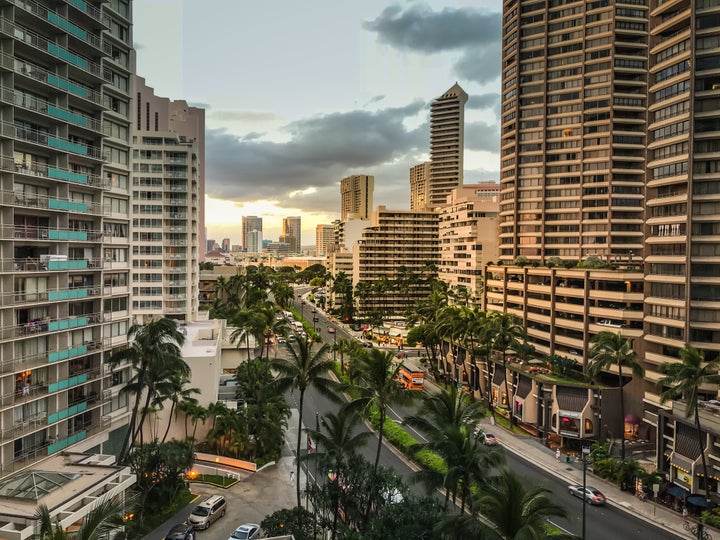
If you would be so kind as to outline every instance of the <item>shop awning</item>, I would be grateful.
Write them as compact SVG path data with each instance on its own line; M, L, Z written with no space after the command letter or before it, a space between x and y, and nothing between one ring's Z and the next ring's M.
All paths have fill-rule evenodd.
M672 486L668 488L667 492L670 496L683 498L688 496L689 495L689 491L681 487L676 485L672 485Z
M588 391L584 388L556 386L556 396L559 409L563 411L570 411L581 412L587 404L588 398Z

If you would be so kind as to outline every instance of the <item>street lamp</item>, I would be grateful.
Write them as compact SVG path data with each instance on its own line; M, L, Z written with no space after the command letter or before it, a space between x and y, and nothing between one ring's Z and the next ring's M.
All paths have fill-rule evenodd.
M318 321L318 317L316 316L317 312L316 308L312 310L313 331L316 332L316 324Z
M301 318L304 319L304 310L305 300L301 301Z
M336 362L336 353L337 337L336 330L332 327L328 327L328 332L332 334L333 336L333 361Z
M582 450L583 474L583 483L582 516L582 539L585 540L586 538L586 510L587 504L586 481L586 473L588 457L590 453L590 447L583 447Z

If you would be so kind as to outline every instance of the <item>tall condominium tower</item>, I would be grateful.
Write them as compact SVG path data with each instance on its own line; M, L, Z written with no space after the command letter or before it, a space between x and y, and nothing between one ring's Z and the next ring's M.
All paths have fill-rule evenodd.
M252 250L248 248L250 243L248 235L256 231L260 231L260 235L262 238L262 232L263 222L262 217L252 216L242 216L242 246L244 251L260 251L258 250Z
M428 197L430 162L426 162L416 165L410 168L409 176L410 186L410 210L420 210L426 208Z
M461 186L463 182L464 126L464 108L468 96L457 83L431 104L430 119L430 155L431 159L429 177L427 204L432 207L445 203L452 190Z
M153 317L166 316L183 320L196 320L199 279L200 223L200 171L203 167L200 158L201 140L192 137L198 133L198 125L204 126L204 110L190 107L183 101L179 102L155 96L153 89L147 86L141 77L136 77L135 88L138 112L133 132L133 187L132 208L133 230L133 313L141 323ZM183 121L177 121L178 113L182 113ZM193 123L187 118L196 118Z
M500 259L509 263L521 255L532 261L545 261L549 256L574 261L594 255L609 263L643 257L643 193L645 178L648 46L646 0L625 3L621 0L590 2L575 0L564 2L504 1L503 93L502 97Z
M130 318L130 261L129 184L132 50L130 5L126 1L51 2L22 2L4 7L2 17L2 115L2 191L0 247L0 278L2 294L0 304L0 381L3 397L0 407L0 476L28 467L38 460L69 448L80 451L100 446L104 453L116 452L127 422L127 395L118 392L131 373L120 365L113 377L106 363L114 347L126 345Z
M374 176L362 175L352 175L341 180L341 220L347 220L350 214L354 214L356 218L367 220L372 212L374 187Z
M320 224L316 226L316 256L327 256L331 251L332 253L335 243L335 226L328 224Z
M302 250L301 237L301 217L297 216L289 217L283 218L280 242L283 242L289 244L293 253L298 253Z

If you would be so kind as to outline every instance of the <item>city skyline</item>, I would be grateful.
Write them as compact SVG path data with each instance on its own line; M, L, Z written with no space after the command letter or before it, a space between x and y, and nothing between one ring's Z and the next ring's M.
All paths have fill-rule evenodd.
M432 1L425 4L402 3L389 7L384 2L372 1L341 8L327 1L308 11L306 7L282 4L286 21L312 21L305 24L279 23L274 5L254 5L245 9L239 4L220 1L214 10L179 1L139 0L134 3L138 72L161 94L207 108L207 213L209 238L239 237L239 215L262 215L267 223L265 237L278 237L283 216L302 214L305 237L312 238L316 226L340 217L339 180L354 173L376 176L375 205L409 209L408 169L429 158L429 103L457 81L471 95L466 108L465 182L497 181L499 173L498 126L500 53L500 1ZM226 50L245 50L247 45L262 43L262 55L240 55L238 69L223 69ZM284 37L280 44L266 42L265 20L282 25L273 32ZM160 28L151 22L161 15L169 23ZM221 21L214 16L220 9L230 14ZM241 26L237 29L224 28L224 20ZM283 43L293 43L290 52ZM224 39L233 39L232 48Z

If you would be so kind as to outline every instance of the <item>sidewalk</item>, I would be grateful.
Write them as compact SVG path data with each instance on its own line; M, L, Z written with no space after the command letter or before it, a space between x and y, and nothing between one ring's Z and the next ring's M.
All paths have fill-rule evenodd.
M643 520L671 531L681 537L690 539L695 538L683 529L683 521L681 515L649 500L641 501L631 493L622 491L615 485L594 475L588 469L587 474L588 482L602 491L607 497L607 504L619 508L634 515ZM506 450L533 464L570 484L582 484L582 467L580 463L572 463L558 462L553 452L531 437L518 435L509 432L500 426L494 425L491 430ZM491 420L487 418L480 423L491 428Z

